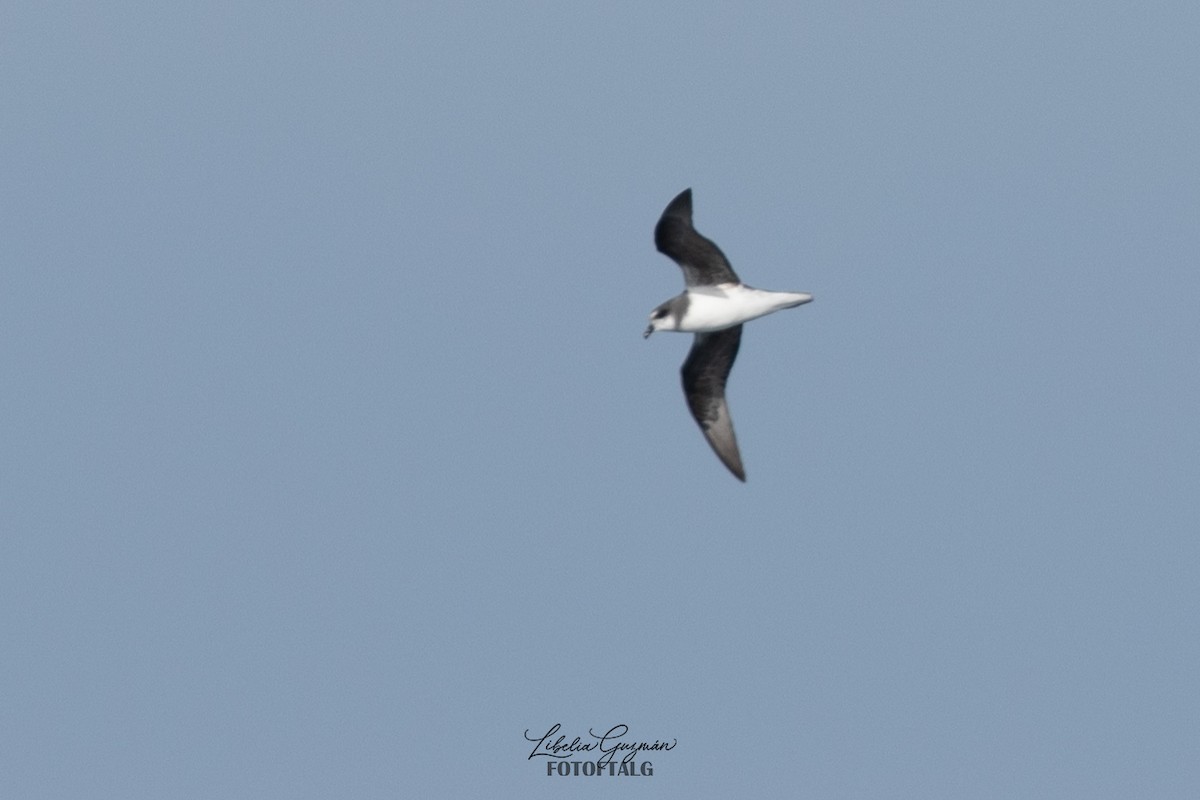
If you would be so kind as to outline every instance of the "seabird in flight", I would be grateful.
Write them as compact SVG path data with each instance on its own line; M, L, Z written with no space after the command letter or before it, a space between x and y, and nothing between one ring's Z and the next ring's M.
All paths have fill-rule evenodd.
M695 334L693 345L681 369L683 388L690 411L719 459L740 481L746 479L725 396L725 386L739 348L743 323L782 309L795 307L811 301L814 297L809 293L765 291L753 288L742 283L717 245L696 231L692 221L692 197L690 187L673 199L664 211L655 229L655 243L658 250L676 262L683 269L686 291L654 308L644 338L657 331L691 332Z

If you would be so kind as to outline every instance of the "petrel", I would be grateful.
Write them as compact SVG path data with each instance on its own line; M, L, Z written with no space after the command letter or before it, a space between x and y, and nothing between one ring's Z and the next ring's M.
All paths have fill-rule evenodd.
M696 231L692 219L692 196L690 187L674 198L665 209L655 229L656 248L677 263L683 271L686 289L683 293L663 303L651 312L644 339L656 331L695 332L693 345L681 369L683 388L689 409L718 458L742 482L746 479L725 396L725 386L739 348L743 323L782 309L795 307L811 301L814 297L809 293L767 291L753 288L742 283L717 245Z

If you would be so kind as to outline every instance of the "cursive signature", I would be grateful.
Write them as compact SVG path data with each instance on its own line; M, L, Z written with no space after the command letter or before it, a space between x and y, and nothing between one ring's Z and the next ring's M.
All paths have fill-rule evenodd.
M556 723L540 738L531 737L528 728L525 732L525 740L536 743L530 753L527 760L539 757L567 759L573 754L597 751L601 754L596 760L598 764L609 764L620 755L621 763L632 762L639 752L670 751L676 746L677 740L673 739L669 744L655 739L653 743L644 741L621 741L629 731L629 726L624 724L615 725L602 734L597 734L590 728L588 734L593 741L584 741L579 735L568 741L566 735L560 734L561 724Z

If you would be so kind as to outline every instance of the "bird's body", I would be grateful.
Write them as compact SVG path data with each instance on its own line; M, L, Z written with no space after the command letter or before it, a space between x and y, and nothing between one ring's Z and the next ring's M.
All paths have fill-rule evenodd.
M728 283L708 286L690 287L682 294L664 304L671 312L655 330L660 331L666 330L695 333L722 330L786 308L797 306L810 301L811 294L760 290L740 283Z
M692 223L691 189L686 189L666 207L656 227L655 240L657 249L675 261L683 270L686 288L683 293L659 305L651 314L645 338L658 330L696 333L692 348L681 370L684 390L690 411L716 454L735 476L744 482L745 476L725 397L725 385L740 346L743 323L785 308L790 308L812 301L812 295L798 292L776 292L756 289L742 283L719 248L696 231Z

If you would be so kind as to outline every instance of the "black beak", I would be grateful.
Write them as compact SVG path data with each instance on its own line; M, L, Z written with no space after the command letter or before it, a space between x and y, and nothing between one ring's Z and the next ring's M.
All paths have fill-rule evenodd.
M645 339L649 338L654 331L653 325L648 326L643 335L644 340Z

